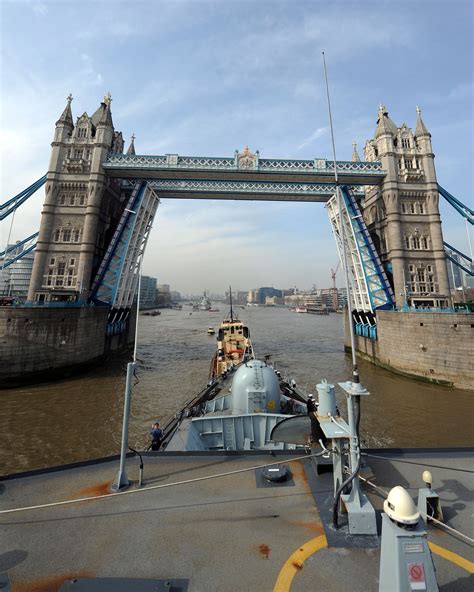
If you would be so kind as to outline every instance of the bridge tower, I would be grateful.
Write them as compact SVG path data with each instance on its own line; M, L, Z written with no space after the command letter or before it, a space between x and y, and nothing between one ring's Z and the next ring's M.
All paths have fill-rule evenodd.
M45 198L28 297L29 301L85 301L88 297L92 278L100 263L122 212L125 196L120 189L119 181L106 178L102 166L108 152L123 153L124 142L121 133L114 130L111 112L111 98L108 94L90 118L86 112L79 116L74 126L71 108L72 96L68 96L66 106L56 124L45 190Z
M381 161L387 176L379 187L367 187L364 203L364 218L374 239L382 260L392 274L397 307L407 305L412 306L447 307L450 303L447 269L438 203L439 196L430 134L421 118L421 111L417 106L417 117L415 133L404 122L399 128L394 124L384 106L380 105L374 138L367 141L365 147L365 158L369 161Z

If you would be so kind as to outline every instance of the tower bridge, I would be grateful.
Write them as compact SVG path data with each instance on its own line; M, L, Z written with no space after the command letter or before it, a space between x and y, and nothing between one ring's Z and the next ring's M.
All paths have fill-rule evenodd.
M440 194L472 225L474 221L474 212L438 185L430 134L417 107L415 131L405 124L396 127L383 104L379 108L374 136L366 142L362 161L354 143L352 161L338 161L336 165L341 191L341 212L336 206L333 162L325 159L295 160L263 158L246 147L229 157L136 154L134 135L125 153L122 133L115 130L112 119L110 94L90 117L86 112L73 120L70 97L56 124L47 174L15 197L0 205L0 220L11 214L44 185L45 193L39 235L28 236L28 251L36 250L28 298L31 307L103 305L109 307L107 333L125 333L138 278L139 267L160 199L215 199L325 202L340 256L347 249L350 275L350 300L358 332L370 340L377 339L377 311L398 306L449 308L450 300L445 248L452 254L452 247L443 241L438 203ZM5 250L3 267L10 264ZM341 239L343 229L347 238L344 244ZM464 263L469 266L470 258L466 256Z

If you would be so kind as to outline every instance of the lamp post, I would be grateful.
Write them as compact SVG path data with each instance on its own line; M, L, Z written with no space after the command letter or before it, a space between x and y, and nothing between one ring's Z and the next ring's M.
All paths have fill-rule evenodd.
M127 370L125 391L122 434L119 470L111 486L111 491L117 492L129 487L131 483L127 476L125 467L126 455L128 447L128 434L132 389L132 381L137 363L136 365L139 310L140 306L141 276L142 254L139 261L138 270L137 307L136 313L135 336L133 355L133 361L127 364ZM136 211L128 210L132 214L136 215Z

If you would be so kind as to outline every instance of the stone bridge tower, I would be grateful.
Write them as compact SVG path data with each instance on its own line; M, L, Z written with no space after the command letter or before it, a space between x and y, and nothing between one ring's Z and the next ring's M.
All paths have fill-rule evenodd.
M450 303L447 269L438 203L439 196L430 135L421 117L421 112L418 107L415 134L405 123L399 128L391 120L385 107L381 104L378 114L377 125L373 139L367 141L365 148L365 159L369 161L380 161L387 174L381 186L367 188L363 206L364 218L375 241L382 260L392 274L397 306L414 306L447 307Z
M106 178L102 165L109 151L123 153L123 134L114 130L111 113L111 95L105 96L99 107L90 118L85 112L79 117L74 126L71 108L72 95L67 98L67 104L56 125L45 189L45 198L28 297L29 301L84 301L88 298L91 283L122 212L125 196L121 193L119 182Z

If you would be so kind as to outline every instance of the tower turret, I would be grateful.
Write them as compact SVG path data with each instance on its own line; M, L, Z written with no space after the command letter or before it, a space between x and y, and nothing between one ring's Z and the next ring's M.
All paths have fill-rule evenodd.
M135 135L133 134L132 133L131 140L131 141L126 153L128 155L134 155L136 154L134 144Z
M353 149L352 154L352 161L355 162L360 162L361 160L357 150L357 144L354 140L352 144Z
M432 152L431 135L427 129L421 116L421 108L417 106L416 110L417 114L416 126L415 133L416 143L419 150L423 153L427 153L431 154Z

